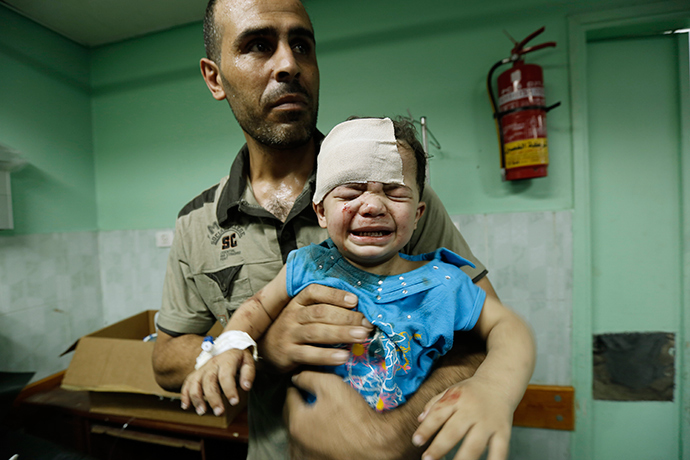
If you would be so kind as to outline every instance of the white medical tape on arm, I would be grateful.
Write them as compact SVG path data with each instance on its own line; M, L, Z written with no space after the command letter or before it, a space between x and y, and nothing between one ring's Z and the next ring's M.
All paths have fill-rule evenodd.
M206 341L202 342L202 351L196 359L195 369L198 369L208 362L211 358L231 349L236 349L243 350L253 346L252 354L255 361L258 361L258 353L256 343L247 333L242 331L233 330L222 333L213 343Z

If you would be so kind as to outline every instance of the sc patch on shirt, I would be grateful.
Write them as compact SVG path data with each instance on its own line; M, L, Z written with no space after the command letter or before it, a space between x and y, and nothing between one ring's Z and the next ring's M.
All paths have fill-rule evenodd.
M238 248L240 240L245 234L246 232L244 228L237 226L233 226L227 229L222 227L216 222L212 225L208 226L209 238L212 245L215 246L220 244L220 260L222 261L227 259L228 257L240 255L242 251Z

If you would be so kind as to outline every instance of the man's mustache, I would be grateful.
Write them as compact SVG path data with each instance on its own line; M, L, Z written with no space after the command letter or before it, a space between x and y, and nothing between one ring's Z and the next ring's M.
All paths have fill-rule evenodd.
M297 81L293 81L289 83L283 83L277 88L271 92L266 95L266 100L271 104L279 99L284 96L294 94L299 94L305 97L307 102L311 103L312 98L308 91Z

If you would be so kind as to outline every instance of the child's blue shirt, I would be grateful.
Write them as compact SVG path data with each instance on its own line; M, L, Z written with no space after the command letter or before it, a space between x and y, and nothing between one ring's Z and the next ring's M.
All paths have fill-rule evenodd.
M459 267L472 263L444 248L431 253L415 256L400 254L403 258L414 261L430 261L425 265L407 273L391 276L378 276L354 267L339 252L330 238L319 245L313 244L291 252L288 257L286 283L288 296L293 297L308 285L314 283L341 289L356 294L359 300L357 308L375 327L375 333L364 344L344 345L338 346L351 350L350 360L342 366L328 367L361 393L370 405L380 411L391 409L405 402L418 388L430 373L437 358L452 348L454 331L472 329L478 320L486 295Z

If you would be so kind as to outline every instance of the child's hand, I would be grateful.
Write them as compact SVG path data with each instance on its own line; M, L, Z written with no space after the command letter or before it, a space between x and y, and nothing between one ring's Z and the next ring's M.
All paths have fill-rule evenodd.
M433 460L438 459L448 452L464 437L463 443L455 456L455 460L474 460L479 458L488 446L490 451L487 460L503 460L507 459L514 408L506 398L502 398L503 392L493 384L475 376L449 388L429 401L418 419L421 423L413 436L413 445L422 446L438 431L437 435L422 456L422 460Z
M181 405L184 410L192 404L200 416L206 412L206 404L205 399L207 399L215 415L221 415L224 411L224 407L220 393L221 389L231 405L236 405L240 401L235 382L239 370L239 381L242 388L247 391L251 388L255 375L255 363L250 349L241 350L237 349L230 349L212 358L201 367L188 375L183 384L181 392Z

